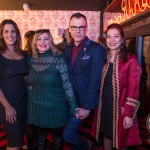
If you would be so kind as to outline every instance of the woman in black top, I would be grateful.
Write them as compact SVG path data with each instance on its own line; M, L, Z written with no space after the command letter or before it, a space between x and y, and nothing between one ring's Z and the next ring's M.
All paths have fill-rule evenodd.
M8 143L7 150L18 150L18 147L22 145L24 129L26 121L26 116L27 98L26 85L24 81L24 77L26 76L27 72L27 57L25 53L21 50L21 39L20 32L17 25L13 20L8 19L1 21L0 28L0 121L3 125L6 136Z

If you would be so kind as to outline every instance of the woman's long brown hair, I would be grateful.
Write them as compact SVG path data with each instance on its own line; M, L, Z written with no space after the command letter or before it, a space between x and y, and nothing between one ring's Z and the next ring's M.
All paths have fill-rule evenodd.
M7 24L11 24L14 28L16 32L16 42L14 44L14 50L20 55L22 55L22 46L21 35L19 29L17 25L13 20L9 19L7 19L3 20L0 24L0 53L5 53L6 50L10 50L9 49L5 42L3 38L3 34L4 26Z

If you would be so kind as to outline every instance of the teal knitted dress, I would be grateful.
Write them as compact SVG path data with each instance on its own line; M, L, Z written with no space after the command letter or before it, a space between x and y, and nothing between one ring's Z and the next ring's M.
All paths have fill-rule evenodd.
M77 107L77 103L71 83L69 78L68 69L65 59L63 55L53 54L50 50L45 53L39 54L38 58L31 58L29 62L29 69L27 79L28 82L32 87L28 95L29 99L28 106L28 122L29 124L33 124L39 126L43 128L55 128L64 126L66 122L66 110L67 100L70 104L70 113L71 115L75 115L75 110Z

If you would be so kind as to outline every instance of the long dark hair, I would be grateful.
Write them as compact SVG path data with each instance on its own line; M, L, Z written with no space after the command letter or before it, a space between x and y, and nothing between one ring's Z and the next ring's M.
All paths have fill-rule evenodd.
M106 34L107 37L107 33L109 29L114 29L114 28L118 30L123 40L123 43L122 41L119 53L121 60L122 58L123 63L127 61L127 51L126 42L123 30L121 26L118 24L114 23L110 25L107 27Z
M24 51L28 52L26 53L30 55L32 54L32 43L35 33L35 31L31 30L29 31L27 31L24 36L25 41L26 39L26 44L24 46Z
M9 49L7 45L6 46L5 42L3 38L3 34L4 26L7 24L11 24L14 28L16 32L16 42L14 44L14 49L18 54L22 55L22 52L21 47L22 49L21 35L19 29L17 25L13 20L9 19L7 19L3 20L0 24L0 51L1 53L5 53L6 50Z
M136 39L134 39L130 40L130 41L127 48L127 52L135 55L136 45Z
M67 45L70 45L73 40L70 33L69 34L69 29L65 29L67 30L64 30L64 32L62 36L63 40L62 42L57 44L56 47L63 53Z

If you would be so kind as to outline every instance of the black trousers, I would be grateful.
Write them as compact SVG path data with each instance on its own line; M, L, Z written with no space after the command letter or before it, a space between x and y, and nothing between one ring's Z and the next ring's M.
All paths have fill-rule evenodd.
M25 130L27 142L27 146L30 150L30 148L34 148L35 134L34 129L34 125L26 124L26 132Z
M34 125L33 128L34 133L36 138L36 150L45 150L46 148L46 140L47 132L49 131L51 134L53 138L53 150L63 150L63 136L62 138L63 131L63 127L57 128L53 128L55 129L50 128L48 129L39 127Z

